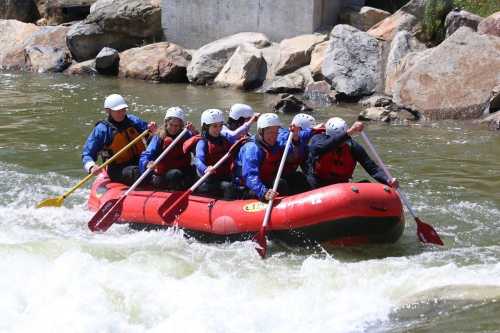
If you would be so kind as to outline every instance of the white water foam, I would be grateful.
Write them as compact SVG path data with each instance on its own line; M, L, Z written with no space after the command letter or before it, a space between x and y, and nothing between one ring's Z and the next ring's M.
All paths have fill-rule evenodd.
M334 250L329 254L302 255L286 252L276 252L266 260L260 260L251 242L213 245L185 239L181 233L172 230L156 232L130 232L126 226L115 225L105 234L92 234L85 225L91 215L85 208L86 190L75 193L75 198L60 208L35 209L33 204L47 197L60 194L75 183L75 179L55 174L33 175L10 165L3 165L1 187L8 190L0 204L0 287L2 294L0 301L0 332L53 332L57 331L92 332L369 332L374 323L387 326L392 312L415 302L430 302L436 298L458 296L443 294L442 289L452 286L500 286L500 246L437 249L423 246L421 252L403 257L389 257L381 259L341 261ZM472 211L479 208L462 203L459 208ZM475 295L483 299L487 296L479 292Z

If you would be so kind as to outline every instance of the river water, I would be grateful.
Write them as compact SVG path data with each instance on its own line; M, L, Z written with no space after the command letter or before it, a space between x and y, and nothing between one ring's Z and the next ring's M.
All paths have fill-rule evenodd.
M123 225L115 225L104 234L92 234L85 224L92 215L86 208L88 185L65 200L63 208L34 209L37 202L63 193L84 176L80 161L81 146L97 120L103 117L102 103L106 95L117 92L126 96L131 112L149 120L160 121L167 107L179 104L190 109L190 119L198 125L201 110L211 107L226 108L236 102L250 103L258 112L267 112L273 97L256 94L243 94L235 91L183 85L159 85L134 80L0 73L0 332L297 332L500 332L500 136L469 123L452 121L411 125L370 124L366 131L409 197L420 217L436 229L446 243L444 247L422 245L417 241L415 222L407 215L407 229L396 244L350 248L287 249L283 244L272 244L270 258L261 261L251 242L212 245L185 239L179 231L133 232ZM360 108L350 105L318 110L315 115L318 120L324 120L335 113L353 122ZM357 177L364 177L363 171L357 170Z

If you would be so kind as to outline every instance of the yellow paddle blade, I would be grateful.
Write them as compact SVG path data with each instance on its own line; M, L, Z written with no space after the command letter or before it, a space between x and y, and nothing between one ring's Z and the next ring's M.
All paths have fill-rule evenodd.
M36 207L36 208L47 207L61 207L64 201L64 197L62 196L58 196L60 197L50 198L46 199L40 202Z

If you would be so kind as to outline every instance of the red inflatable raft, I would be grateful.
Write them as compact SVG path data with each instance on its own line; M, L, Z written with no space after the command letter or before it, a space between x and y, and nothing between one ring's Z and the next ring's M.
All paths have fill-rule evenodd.
M389 243L398 240L404 229L404 217L401 202L395 191L385 185L370 183L347 183L332 185L315 190L275 200L268 231L269 239L278 239L294 244L312 241L337 245L354 245L372 243ZM232 241L249 239L260 229L264 215L266 204L256 200L243 200L227 201L191 195L186 209L179 215L174 223L176 227L182 228L187 234L203 241ZM130 193L124 201L121 219L116 223L132 223L134 227L147 228L159 228L173 226L164 223L157 211L159 207L172 193L147 190L138 190ZM111 199L120 197L127 188L125 185L111 182L105 174L101 174L93 184L88 203L90 210L97 211L103 203Z

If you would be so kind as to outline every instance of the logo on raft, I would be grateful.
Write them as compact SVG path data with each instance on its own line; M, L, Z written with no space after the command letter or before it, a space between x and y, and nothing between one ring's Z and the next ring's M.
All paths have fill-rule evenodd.
M261 201L256 201L243 206L243 210L246 212L251 212L249 213L255 212L262 211L266 209L267 205L267 203L259 202Z

